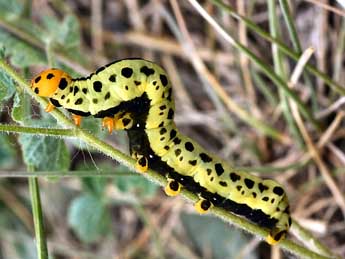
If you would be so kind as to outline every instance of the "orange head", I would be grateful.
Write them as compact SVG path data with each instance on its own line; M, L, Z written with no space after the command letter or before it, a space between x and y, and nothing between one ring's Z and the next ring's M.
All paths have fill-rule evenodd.
M70 83L71 82L71 78L68 74L61 70L57 69L49 69L42 72L35 77L31 80L31 87L32 89L37 95L45 97L51 97L56 91L57 93L58 88L62 90L66 88Z

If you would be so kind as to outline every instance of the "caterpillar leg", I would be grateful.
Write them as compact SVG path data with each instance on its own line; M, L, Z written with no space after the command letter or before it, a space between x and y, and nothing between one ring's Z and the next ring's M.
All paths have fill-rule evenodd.
M72 116L74 123L76 126L80 126L82 118L82 116L74 114L72 114Z
M110 117L104 117L102 120L102 125L103 129L105 127L107 127L109 133L113 133L112 132L114 128L115 123L115 119Z
M148 160L145 156L141 155L136 155L137 162L136 163L136 170L142 173L145 173L148 169Z
M55 106L51 103L49 101L49 103L45 109L46 112L52 112L50 111L54 110Z
M164 190L166 194L166 195L171 196L175 196L179 194L181 190L181 184L179 183L175 180L169 178L168 181L167 185L165 186Z
M213 206L211 202L207 200L203 199L200 199L199 201L195 203L194 207L198 213L203 214L205 213Z
M275 245L276 244L285 238L287 231L286 230L282 230L280 231L277 229L273 229L270 233L266 238L266 242L271 245Z
M115 128L118 130L126 129L130 129L133 125L133 120L130 113L121 113L123 114L116 115L114 119L115 119Z

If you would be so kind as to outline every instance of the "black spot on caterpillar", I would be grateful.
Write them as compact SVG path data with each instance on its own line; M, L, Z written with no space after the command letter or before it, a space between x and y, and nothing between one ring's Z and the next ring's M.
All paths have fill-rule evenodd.
M156 64L142 59L126 59L106 65L87 77L74 79L61 70L51 69L43 72L34 78L31 83L36 94L50 98L51 106L62 106L74 114L75 122L80 123L80 117L92 115L97 118L103 118L103 122L111 132L113 128L126 130L129 138L131 154L137 158L137 170L144 172L150 168L160 173L169 180L164 191L169 195L177 195L183 187L196 194L201 198L195 205L198 212L203 213L213 206L218 206L237 214L243 216L259 225L271 229L266 241L273 244L284 238L291 224L287 195L279 184L272 180L264 180L247 173L237 171L224 161L204 150L194 141L180 133L173 122L175 108L172 96L172 88L168 77L163 69Z

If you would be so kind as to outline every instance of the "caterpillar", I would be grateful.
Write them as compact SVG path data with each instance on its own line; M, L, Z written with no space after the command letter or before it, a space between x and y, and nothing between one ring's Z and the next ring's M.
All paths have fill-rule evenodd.
M45 111L49 112L56 107L62 107L71 112L75 124L80 125L82 117L91 116L102 119L103 126L108 128L110 133L114 130L126 130L129 138L130 155L137 160L136 167L138 171L145 172L150 168L158 172L168 179L164 191L169 196L175 196L184 188L198 195L199 199L194 206L199 213L205 213L213 206L219 207L246 218L255 223L270 230L266 240L271 246L284 239L291 224L288 199L286 194L281 185L274 181L269 179L264 180L245 172L237 171L221 159L206 151L197 143L179 132L174 122L174 100L172 94L172 87L166 72L158 65L152 62L141 59L126 59L115 61L102 67L87 77L73 78L63 71L58 69L49 69L42 72L32 79L31 84L32 90L39 96L48 97L50 101Z

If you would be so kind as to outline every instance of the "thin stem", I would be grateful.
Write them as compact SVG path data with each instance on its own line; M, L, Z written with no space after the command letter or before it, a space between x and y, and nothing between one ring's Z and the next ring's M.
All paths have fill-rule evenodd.
M27 180L29 180L29 185L32 207L32 211L34 223L35 232L37 249L38 258L41 259L48 259L48 253L45 234L43 222L42 210L41 205L39 186L38 184L37 177L31 177Z
M296 61L298 61L300 57L300 53L297 53L293 51L287 46L277 39L272 37L265 31L250 20L245 17L238 14L231 6L227 5L220 0L211 0L215 5L219 7L224 11L230 14L234 18L243 21L248 27L254 31L263 38L271 42L276 44L282 52L290 57ZM345 88L341 85L335 82L326 74L320 71L311 65L306 65L305 68L310 72L319 78L320 78L331 88L335 91L342 95L345 95Z

